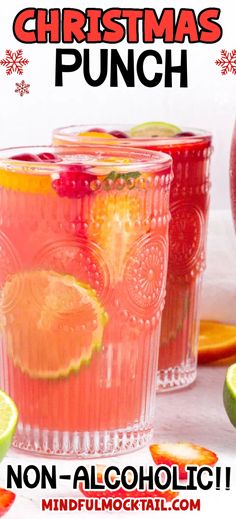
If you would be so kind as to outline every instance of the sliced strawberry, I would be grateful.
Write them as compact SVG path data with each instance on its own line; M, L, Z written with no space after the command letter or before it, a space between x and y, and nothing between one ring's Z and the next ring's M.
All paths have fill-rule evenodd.
M85 497L100 498L118 498L122 499L129 498L136 498L134 499L143 498L163 498L169 502L176 498L179 494L178 492L174 492L170 490L165 491L161 491L156 489L152 491L150 490L146 490L142 491L137 489L131 490L126 490L122 488L115 490L108 490L110 489L102 490L84 490L83 483L79 483L79 489ZM103 473L97 473L97 483L103 483ZM114 480L115 476L114 477L110 476L111 481Z
M0 517L1 517L9 510L12 505L14 501L16 496L15 495L13 492L0 488Z
M218 458L214 452L195 444L184 442L182 443L170 443L154 444L149 447L152 457L155 463L159 465L168 465L166 466L178 465L179 469L179 475L180 479L187 479L187 472L185 469L185 465L194 465L198 466L207 465L213 466L217 462Z

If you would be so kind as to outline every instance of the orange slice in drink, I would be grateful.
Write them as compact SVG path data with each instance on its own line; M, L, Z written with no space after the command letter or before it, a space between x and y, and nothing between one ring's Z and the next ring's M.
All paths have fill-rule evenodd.
M200 364L213 363L211 362L223 363L228 361L236 355L236 326L229 325L217 322L211 321L202 321L200 326L199 347L199 352L198 359Z
M10 189L19 192L29 193L50 194L55 195L55 192L52 186L52 180L49 174L40 174L39 170L37 170L37 162L34 162L34 173L31 171L27 172L27 168L24 162L20 159L14 158L14 165L11 165L11 169L0 169L0 186L6 189Z
M140 220L143 212L141 196L135 197L129 193L122 193L118 191L105 194L95 198L91 211L91 217L88 229L89 236L105 251L107 261L113 268L114 278L116 282L122 279L125 258L134 241L143 231L144 223L141 228Z
M6 282L2 290L1 309L1 317L4 341L9 355L13 361L22 371L35 378L53 379L67 376L71 372L79 370L82 365L89 363L93 353L101 348L104 328L107 318L105 312L91 287L77 281L73 276L61 275L53 271L42 270L16 273ZM13 302L12 296L14 293L19 294Z
M114 141L117 139L112 135L108 133L104 132L88 131L86 132L82 132L77 134L79 138L80 137L86 137L91 138L110 139Z

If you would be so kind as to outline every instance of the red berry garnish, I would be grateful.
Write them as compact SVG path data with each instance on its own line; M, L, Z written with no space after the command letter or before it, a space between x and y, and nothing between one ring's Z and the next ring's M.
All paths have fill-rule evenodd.
M88 130L88 132L101 133L106 133L106 131L104 129L100 128L92 128Z
M61 158L59 156L49 152L45 152L38 154L39 159L43 161L54 162L62 161L61 160Z
M108 132L113 136L119 138L128 138L128 135L127 134L123 132L118 130L113 130L115 131Z
M175 135L175 137L191 137L196 135L192 132L187 132L187 131L185 132L181 132Z
M76 199L81 198L92 193L91 185L91 181L96 180L97 176L89 174L89 168L83 165L79 164L65 167L61 173L58 179L53 180L52 185L55 190L60 197L67 197L72 199Z
M28 153L23 154L25 153L16 155L10 157L10 159L15 160L34 162L40 162L40 158L36 155Z

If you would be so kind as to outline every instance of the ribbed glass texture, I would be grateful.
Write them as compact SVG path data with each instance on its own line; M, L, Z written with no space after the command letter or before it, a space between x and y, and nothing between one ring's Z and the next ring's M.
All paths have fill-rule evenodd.
M132 136L131 125L107 125L93 124L96 128L101 126L104 131L120 130L126 134L126 138L118 139L119 145L124 147L128 146L165 152L172 155L174 179L171 185L170 206L171 213L167 286L167 297L162 319L162 325L157 386L160 391L180 388L188 385L195 380L197 373L197 361L199 318L199 307L200 303L202 274L205 268L206 243L210 185L209 174L210 157L212 152L211 137L208 133L201 130L185 128L174 136L168 136L168 130L161 136L150 136L148 132L155 134L155 123L147 123L142 129L139 136ZM72 144L84 142L98 141L99 132L96 138L89 136L89 126L74 126L55 130L54 135L54 142ZM236 199L236 168L235 164L236 152L236 141L234 137L232 149L231 168L231 181L232 205L235 215ZM100 142L106 141L101 133ZM156 130L157 135L159 129L157 123Z
M170 208L171 212L170 235L170 244L167 283L167 295L165 308L163 313L159 360L158 383L159 390L163 391L185 386L193 382L197 374L197 361L201 286L202 274L205 268L205 263L210 184L209 177L209 165L211 153L211 139L204 138L196 143L184 144L178 147L171 146L166 152L170 153L173 159L174 180L172 184Z
M44 192L43 183L32 181L15 174L0 189L1 220L0 227L1 336L0 355L0 385L15 401L19 409L20 417L18 429L14 439L14 446L38 454L73 456L100 456L124 452L141 447L148 441L151 436L161 316L164 303L167 266L169 213L170 163L161 171L131 176L120 179L101 180L93 185L91 191L80 198L59 197L50 187ZM103 330L102 343L91 344L93 333L97 326L97 307L93 308L94 315L91 321L90 304L84 314L73 314L73 302L65 291L66 283L72 283L79 282L103 312ZM83 347L79 365L75 362L76 342L81 337ZM49 278L52 288L47 292ZM57 303L61 296L61 306Z

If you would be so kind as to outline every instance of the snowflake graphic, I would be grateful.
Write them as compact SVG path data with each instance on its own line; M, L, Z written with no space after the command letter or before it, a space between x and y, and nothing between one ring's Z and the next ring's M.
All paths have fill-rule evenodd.
M30 84L26 84L24 80L23 79L20 83L16 83L16 87L15 92L18 93L22 97L26 94L27 94L31 93L29 91Z
M29 60L23 57L23 50L20 50L20 49L15 52L8 50L5 51L5 58L1 60L0 61L0 65L7 67L6 68L6 75L10 75L14 72L15 72L19 75L23 75L23 67L29 63Z
M221 67L221 73L222 75L226 75L231 72L232 74L236 75L236 49L235 49L231 51L233 52L228 52L225 50L221 50L221 58L216 60L215 62L217 66Z

